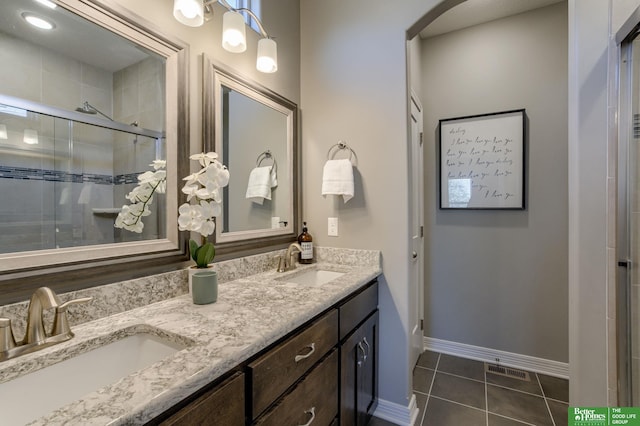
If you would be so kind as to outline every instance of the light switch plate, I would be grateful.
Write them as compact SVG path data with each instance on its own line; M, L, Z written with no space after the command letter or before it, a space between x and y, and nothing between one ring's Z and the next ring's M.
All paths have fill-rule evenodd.
M337 237L338 235L338 218L336 217L329 217L328 220L328 236L333 236Z
M272 217L271 223L271 227L272 229L276 229L280 227L280 217Z

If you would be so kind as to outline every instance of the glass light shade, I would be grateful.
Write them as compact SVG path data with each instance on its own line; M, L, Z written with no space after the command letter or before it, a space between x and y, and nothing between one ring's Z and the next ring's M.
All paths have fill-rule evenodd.
M223 26L222 45L225 50L235 53L240 53L246 51L246 34L244 17L238 12L228 11L223 16Z
M182 24L193 27L197 27L203 25L204 21L204 11L203 0L174 0L173 14L175 19Z
M272 39L264 38L258 41L256 66L257 70L264 73L271 73L276 72L278 68L277 59L277 43Z
M8 139L8 137L6 125L2 124L0 124L0 139L4 139L4 140Z
M38 144L38 134L36 130L30 129L26 129L24 130L23 141L24 143L32 145Z

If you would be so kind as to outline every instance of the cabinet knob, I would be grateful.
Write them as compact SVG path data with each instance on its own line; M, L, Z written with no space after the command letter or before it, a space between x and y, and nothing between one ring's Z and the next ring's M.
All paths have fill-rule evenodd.
M310 350L307 354L303 355L296 355L294 359L296 363L302 360L307 358L312 355L315 351L315 343L310 343L312 344L305 346L308 348L310 348Z
M298 425L301 426L310 426L315 419L315 407L313 407L310 409L305 411L305 414L311 414L311 417L309 421L303 425Z

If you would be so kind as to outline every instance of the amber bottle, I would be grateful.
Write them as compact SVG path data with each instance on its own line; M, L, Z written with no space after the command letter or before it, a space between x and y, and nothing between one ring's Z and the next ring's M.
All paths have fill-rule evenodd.
M305 222L303 222L303 226L302 233L298 237L298 242L302 248L302 252L299 253L299 264L309 264L313 262L313 242L312 236L308 233L308 229Z

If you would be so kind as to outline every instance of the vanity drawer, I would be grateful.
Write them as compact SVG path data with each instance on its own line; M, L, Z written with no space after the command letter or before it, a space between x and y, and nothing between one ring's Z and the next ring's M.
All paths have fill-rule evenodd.
M334 349L328 357L314 368L291 392L283 397L273 409L260 418L256 425L267 426L291 426L310 424L322 426L332 424L338 413L338 350Z
M238 373L233 376L221 384L203 394L164 421L159 425L166 426L216 425L235 426L243 426L245 422L244 405L244 374Z
M248 371L252 385L252 418L255 418L302 376L338 342L338 310L333 309L300 333L290 338L255 361L249 364Z
M340 340L344 339L361 322L372 312L377 309L378 303L378 282L374 280L373 284L345 302L340 307Z

